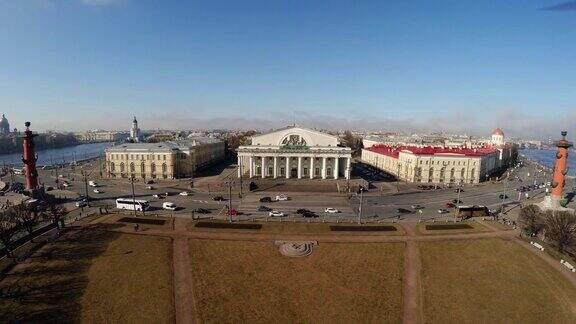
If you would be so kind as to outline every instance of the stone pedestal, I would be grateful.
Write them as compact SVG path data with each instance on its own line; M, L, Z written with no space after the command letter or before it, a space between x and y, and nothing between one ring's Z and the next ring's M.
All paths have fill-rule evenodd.
M536 204L541 210L546 211L550 210L553 211L561 211L574 212L574 209L570 208L562 207L560 203L561 198L560 198L556 196L550 195L545 197L543 201L537 204Z

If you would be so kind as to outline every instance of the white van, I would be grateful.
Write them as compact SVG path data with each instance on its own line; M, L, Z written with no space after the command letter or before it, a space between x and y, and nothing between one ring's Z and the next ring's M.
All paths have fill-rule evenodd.
M168 210L175 211L177 207L176 206L174 203L170 202L164 202L162 206L164 210L165 209Z

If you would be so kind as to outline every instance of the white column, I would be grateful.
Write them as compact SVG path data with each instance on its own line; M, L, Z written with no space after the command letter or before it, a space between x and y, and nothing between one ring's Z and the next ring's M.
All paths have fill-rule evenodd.
M350 177L351 169L350 171L351 165L351 158L348 157L346 160L346 169L345 173L346 179L350 179Z
M340 158L336 157L334 159L334 179L338 179L339 169L339 159Z
M254 156L250 155L249 160L249 176L251 179L254 175L254 168L253 157Z
M314 177L314 157L312 156L310 156L310 166L309 173L310 179L313 179Z
M264 178L266 177L267 170L265 169L267 168L266 163L266 156L262 156L261 159L261 177Z
M273 174L274 172L273 177L276 178L277 178L278 174L277 165L277 158L278 160L277 156L274 156L273 161L274 164L273 169Z
M286 156L285 174L286 179L289 179L290 177L290 172L289 168L290 164L290 157L288 156Z
M237 162L238 168L237 173L239 179L241 176L241 158L238 154L237 158Z
M298 167L297 171L298 179L301 179L302 177L302 158L300 155L298 158Z
M321 172L322 176L322 179L326 179L326 157L323 157L322 160L322 168Z

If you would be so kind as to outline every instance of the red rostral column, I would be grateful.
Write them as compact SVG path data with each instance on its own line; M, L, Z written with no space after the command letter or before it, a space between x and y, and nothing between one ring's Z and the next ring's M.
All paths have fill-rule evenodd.
M37 189L38 185L38 174L36 169L36 165L37 157L35 153L35 147L34 138L38 135L31 133L33 132L29 130L30 122L25 122L26 129L23 138L23 156L22 160L25 167L26 189L30 190Z
M562 199L563 195L563 191L565 184L565 176L568 171L567 166L568 150L573 144L566 140L567 131L562 131L561 134L563 138L556 143L558 150L556 154L556 161L554 171L552 186L552 191L551 195L554 200Z

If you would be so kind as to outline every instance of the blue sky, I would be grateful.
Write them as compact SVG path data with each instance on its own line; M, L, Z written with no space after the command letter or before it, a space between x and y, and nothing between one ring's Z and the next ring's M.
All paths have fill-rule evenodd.
M576 10L540 10L564 2L560 0L484 1L346 1L264 0L260 1L88 0L0 0L0 108L17 127L29 118L38 129L128 128L133 113L138 116L143 128L244 127L270 127L291 121L294 114L298 123L316 127L371 128L483 132L499 126L515 134L530 136L555 134L557 125L576 132Z

